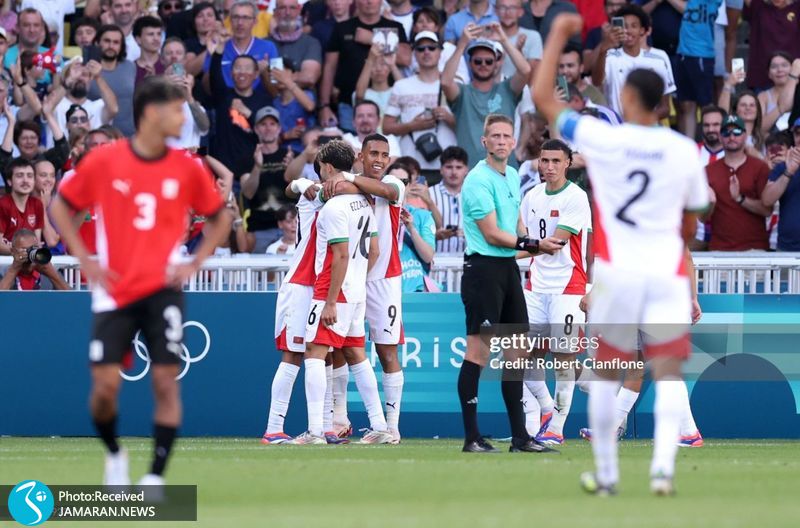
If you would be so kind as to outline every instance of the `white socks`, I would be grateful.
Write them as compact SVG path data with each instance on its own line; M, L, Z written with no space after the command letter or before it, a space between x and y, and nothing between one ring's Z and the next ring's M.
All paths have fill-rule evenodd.
M325 433L332 432L333 430L333 385L332 381L333 373L333 366L332 365L326 365L326 388L323 411L323 429Z
M554 403L546 384L545 381L542 381L525 379L525 384L533 395L537 400L541 409L541 413L542 415L553 412L554 408Z
M556 381L555 390L555 404L554 402L555 411L550 424L548 430L559 435L563 435L563 428L570 411L575 384L575 375L574 370L571 369L564 371L555 370Z
M312 434L318 436L323 436L323 422L325 395L327 386L326 375L325 360L321 359L304 359L305 371L305 386L308 414L308 431Z
M349 369L346 363L343 367L334 368L332 373L333 379L332 387L333 405L333 422L337 425L349 423L347 412L347 387L349 379Z
M654 408L655 427L654 436L654 451L650 471L651 477L660 476L672 477L674 475L675 459L678 448L679 432L681 420L688 405L688 393L684 382L680 380L674 380L656 381L655 386L656 394Z
M615 430L623 425L639 396L639 393L626 388L622 387L616 396L615 403L616 412L615 423Z
M285 362L281 362L278 367L274 376L271 389L271 398L268 418L267 433L276 433L283 432L285 417L287 413L292 391L297 375L299 371L299 367Z
M377 384L377 379L369 360L366 359L360 363L350 366L350 370L354 377L361 398L365 405L370 422L371 429L378 431L387 431L387 424L384 416Z
M526 384L523 384L523 396L522 400L526 421L526 429L529 435L533 437L537 434L541 426L541 408L538 402L528 388Z
M617 453L616 423L615 418L614 403L620 383L615 381L599 380L592 384L588 399L589 423L592 433L592 439L591 443L596 467L596 477L599 484L603 486L615 485L619 479L619 473Z
M684 381L683 386L683 391L686 395L682 395L682 400L685 405L680 424L680 436L691 436L699 432L691 410L688 388Z
M382 382L385 400L385 408L386 420L388 428L393 431L398 431L399 427L400 407L402 396L404 381L404 375L402 371L392 373L383 373Z

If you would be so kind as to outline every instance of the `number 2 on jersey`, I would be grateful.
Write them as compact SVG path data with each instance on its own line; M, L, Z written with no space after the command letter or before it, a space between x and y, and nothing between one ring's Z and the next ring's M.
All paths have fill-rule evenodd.
M643 196L647 189L650 183L650 177L648 173L641 170L637 170L628 175L627 180L631 181L638 177L641 177L641 188L633 195L627 201L616 213L616 218L625 223L633 227L637 225L635 221L631 219L627 216L627 209L631 206Z
M138 208L138 216L132 221L135 228L141 231L146 231L152 229L155 224L156 207L157 203L156 197L152 194L148 193L137 193L134 198L134 203Z

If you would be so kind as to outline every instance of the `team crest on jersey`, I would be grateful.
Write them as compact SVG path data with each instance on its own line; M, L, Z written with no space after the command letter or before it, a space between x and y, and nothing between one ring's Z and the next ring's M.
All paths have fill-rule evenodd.
M163 198L168 199L174 199L177 197L179 190L179 182L175 179L170 178L164 180L162 184L162 194Z
M28 215L27 218L28 223L31 227L35 227L36 223L36 215L34 214L30 214L32 215Z

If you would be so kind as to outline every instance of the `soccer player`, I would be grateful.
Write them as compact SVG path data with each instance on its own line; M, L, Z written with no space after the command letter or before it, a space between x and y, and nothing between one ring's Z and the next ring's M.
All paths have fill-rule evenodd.
M661 496L674 493L673 481L681 415L688 403L686 390L681 378L681 365L691 352L688 336L691 290L685 248L696 227L696 212L708 206L708 186L695 144L672 130L658 127L658 109L665 83L653 70L635 69L627 76L620 97L626 124L614 127L589 116L580 116L555 99L552 88L559 56L570 35L582 29L581 17L561 14L551 28L542 62L531 86L537 108L557 127L562 136L576 145L585 157L595 200L594 236L595 256L593 268L594 284L588 319L600 334L595 373L599 378L589 390L589 413L596 472L583 474L580 481L586 491L600 495L614 494L619 477L613 403L619 386L620 371L608 360L633 358L638 332L643 331L643 354L649 361L656 384L654 453L650 469L651 491Z
M365 314L367 273L377 255L376 224L371 205L363 195L338 195L330 198L318 214L316 222L316 250L315 267L316 277L306 328L305 383L308 412L308 430L293 440L294 444L324 444L323 427L324 402L328 383L325 370L325 361L330 347L341 348L349 364L370 420L370 428L361 439L361 443L384 444L392 442L393 436L388 430L377 388L377 380L365 351ZM318 157L321 178L328 180L335 186L341 179L342 173L352 167L355 157L352 147L340 140L335 140L321 146ZM354 178L347 172L347 179Z
M367 279L367 293L366 316L370 329L370 341L374 342L383 372L382 382L385 400L386 419L395 444L400 443L399 418L404 378L397 352L399 344L404 343L402 323L402 270L399 253L400 213L404 199L405 187L394 175L383 175L390 160L388 139L379 134L371 134L364 139L358 158L363 167L363 176L346 175L362 192L374 196L379 252L375 265L370 269Z
M182 355L183 319L182 285L230 232L231 219L209 173L184 153L167 147L166 139L179 137L184 120L184 90L160 77L150 77L138 85L134 94L133 107L136 132L132 139L97 148L80 161L72 178L64 181L51 208L51 215L66 244L80 261L81 269L93 286L92 308L95 315L89 353L93 381L90 402L92 417L97 431L107 449L104 483L110 485L129 485L127 454L117 442L117 399L121 378L119 374L121 364L130 358L131 341L139 330L148 342L155 402L154 432L155 448L150 472L141 479L140 485L164 485L163 472L181 420L182 410L177 377ZM174 259L185 232L190 211L207 217L210 228L191 261L180 263ZM90 208L96 212L98 260L92 260L72 221L72 212Z
M587 275L586 253L591 227L591 212L586 192L565 178L573 153L563 141L552 139L543 144L539 161L539 171L545 183L534 187L523 198L520 211L528 236L542 240L551 236L566 242L564 249L551 255L545 254L531 258L530 277L524 288L529 323L544 336L559 339L560 346L549 350L562 366L556 369L555 404L550 396L542 371L531 372L526 378L525 384L540 403L542 418L536 440L543 444L563 444L563 428L570 410L575 382L575 369L569 365L581 349L561 343L564 339L578 338L580 329L585 322L585 316L580 307L580 301L586 293Z

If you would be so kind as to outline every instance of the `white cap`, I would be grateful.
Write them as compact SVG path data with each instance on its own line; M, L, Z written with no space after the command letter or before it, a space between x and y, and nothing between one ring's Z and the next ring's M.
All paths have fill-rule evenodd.
M420 32L415 36L414 41L415 44L421 40L426 39L434 41L438 44L439 42L439 38L437 34L429 30L425 30Z

